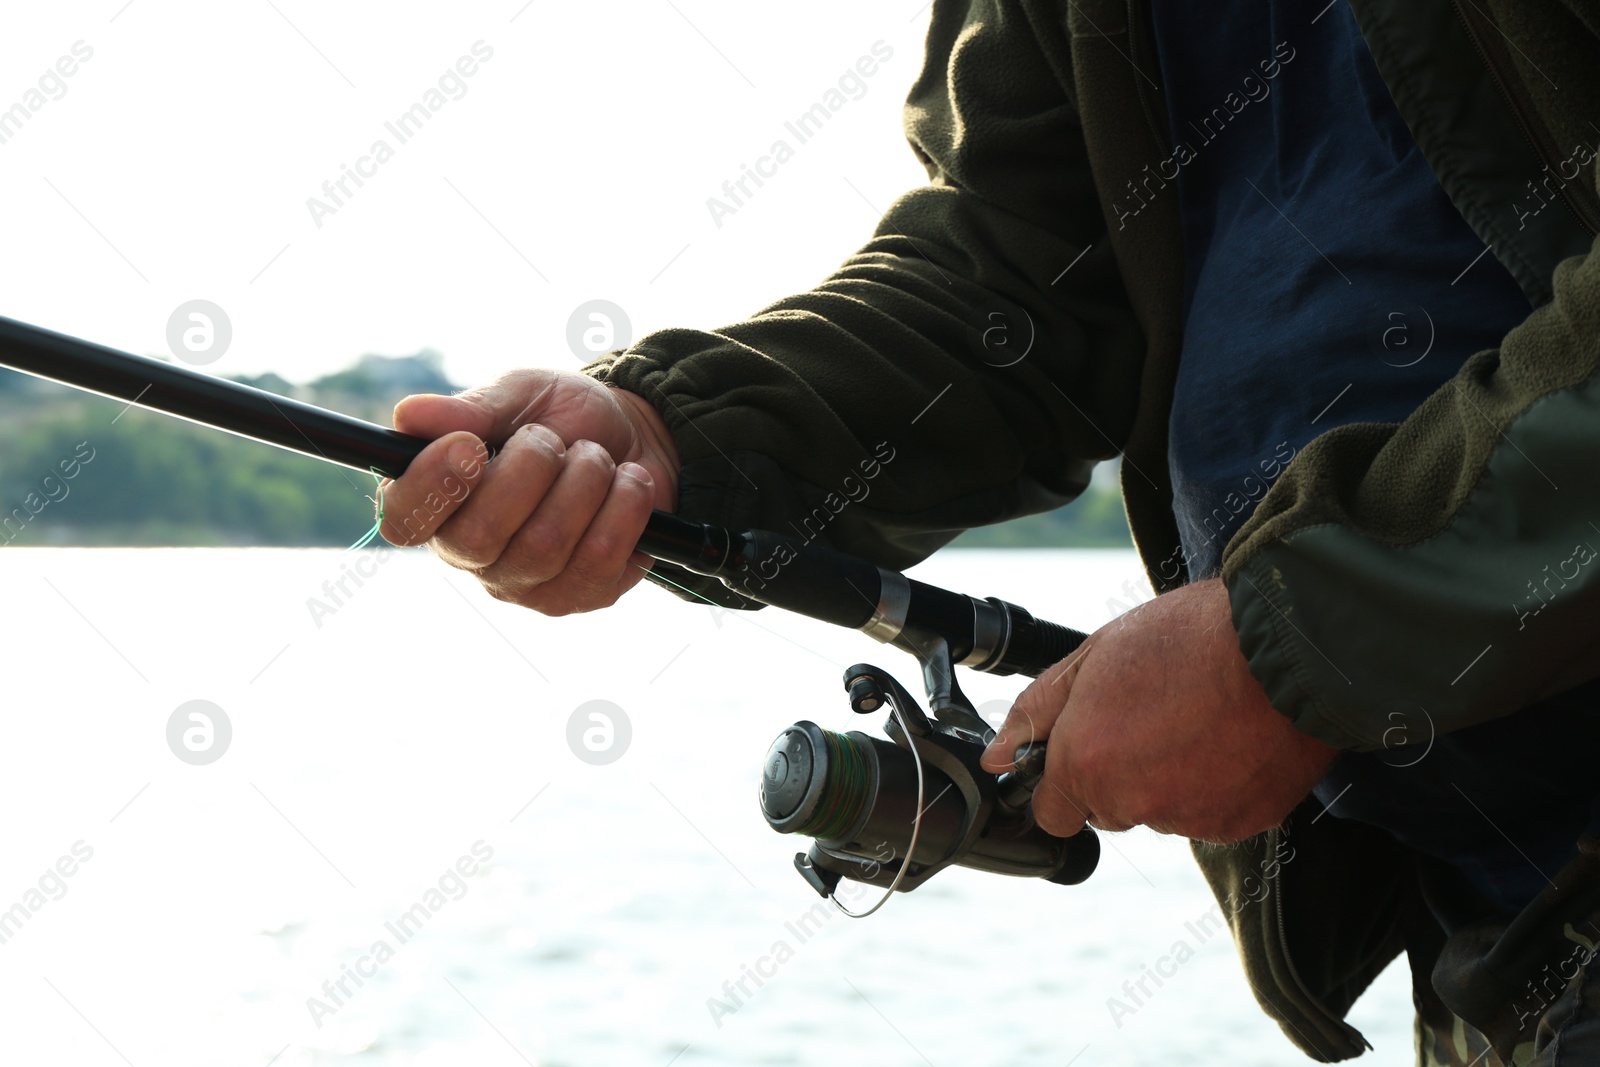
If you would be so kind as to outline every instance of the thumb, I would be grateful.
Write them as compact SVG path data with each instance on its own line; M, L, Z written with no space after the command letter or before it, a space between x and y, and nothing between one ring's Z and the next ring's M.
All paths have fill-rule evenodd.
M520 426L537 418L554 385L552 372L536 370L519 370L503 376L490 385L453 396L422 394L405 397L394 408L394 427L402 432L434 440L447 433L464 430L496 446L500 445Z
M1093 635L1069 656L1050 667L1018 695L1003 724L981 758L981 766L992 773L1000 773L1013 769L1016 750L1028 742L1045 740L1063 711L1079 662L1093 640Z

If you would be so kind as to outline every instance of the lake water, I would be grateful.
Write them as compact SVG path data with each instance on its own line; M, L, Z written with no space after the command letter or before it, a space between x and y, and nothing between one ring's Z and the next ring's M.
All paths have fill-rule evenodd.
M1078 888L950 870L867 919L801 923L819 900L790 866L801 840L772 833L756 808L756 779L769 742L802 717L836 729L879 729L850 713L839 679L846 665L867 659L915 685L914 661L865 637L773 611L717 614L643 587L610 611L556 621L498 603L424 553L349 555L333 550L10 550L0 551L5 705L0 911L18 905L0 948L0 1062L159 1065L465 1064L606 1065L894 1064L1269 1065L1307 1063L1253 1004L1229 940L1190 931L1214 906L1181 841L1138 831L1107 838L1099 871ZM1041 616L1089 630L1144 584L1131 552L946 552L915 571L927 581L1019 602ZM1393 966L1351 1015L1377 1049L1365 1063L1411 1063L1409 983ZM605 766L580 761L567 743L569 717L590 700L613 701L632 727L624 754ZM232 732L224 755L203 766L181 761L168 746L168 720L194 699L222 708ZM1184 961L1135 1005L1122 990L1182 943ZM964 684L978 702L1010 700L1021 683L967 673Z

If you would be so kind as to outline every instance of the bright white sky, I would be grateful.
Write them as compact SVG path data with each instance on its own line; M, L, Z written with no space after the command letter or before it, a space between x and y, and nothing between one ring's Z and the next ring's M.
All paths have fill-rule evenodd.
M196 298L218 303L233 321L232 347L208 370L226 375L274 370L297 382L342 367L363 353L408 354L426 346L442 351L452 380L475 385L517 365L577 366L566 344L567 319L585 300L609 299L630 314L635 338L659 326L721 326L821 279L870 234L879 210L925 178L900 134L899 107L918 70L928 14L921 0L861 4L835 0L779 5L647 0L584 4L513 0L445 4L267 0L97 0L92 3L6 5L0 27L0 111L31 100L27 93L81 40L93 53L58 85L47 80L44 104L0 146L0 196L7 205L0 313L134 352L167 355L166 322L176 306ZM880 39L894 52L852 99L719 229L705 202L786 134L782 125L814 104ZM482 40L494 53L408 144L384 130ZM383 137L395 155L318 228L306 203Z

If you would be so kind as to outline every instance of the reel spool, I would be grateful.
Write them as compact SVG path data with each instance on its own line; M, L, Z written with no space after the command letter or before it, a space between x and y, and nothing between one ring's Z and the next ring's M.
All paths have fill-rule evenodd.
M759 796L762 813L774 830L813 838L811 849L794 857L797 869L820 894L831 899L841 877L901 892L913 890L938 871L952 865L1021 877L1039 877L1058 884L1078 884L1094 871L1099 855L1098 837L1088 827L1069 838L1058 838L1037 827L1029 803L1044 769L1044 744L1026 744L1017 752L1016 769L998 776L982 769L978 762L993 733L951 685L950 698L931 721L914 699L887 673L865 663L847 670L844 681L857 711L870 712L890 703L895 713L886 725L887 740L858 731L839 733L804 720L786 728L771 745L763 765Z

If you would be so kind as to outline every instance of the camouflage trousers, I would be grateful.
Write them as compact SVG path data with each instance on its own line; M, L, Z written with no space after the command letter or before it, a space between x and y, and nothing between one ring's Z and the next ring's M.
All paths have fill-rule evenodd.
M1555 877L1550 889L1513 920L1460 929L1435 952L1412 952L1413 986L1417 1015L1415 1031L1418 1067L1600 1067L1600 885L1600 842L1586 835L1578 858Z
M1584 983L1581 978L1574 981L1538 1023L1531 1038L1516 1045L1509 1060L1498 1057L1485 1037L1458 1017L1443 1026L1429 1025L1419 1014L1415 1029L1418 1067L1570 1067L1600 1064L1600 995L1594 982Z
M1584 1067L1600 1064L1600 982L1588 977L1586 965L1529 1027L1529 1037L1512 1046L1510 1059L1500 1058L1484 1035L1456 1016L1431 1022L1418 1013L1415 1031L1418 1067Z

